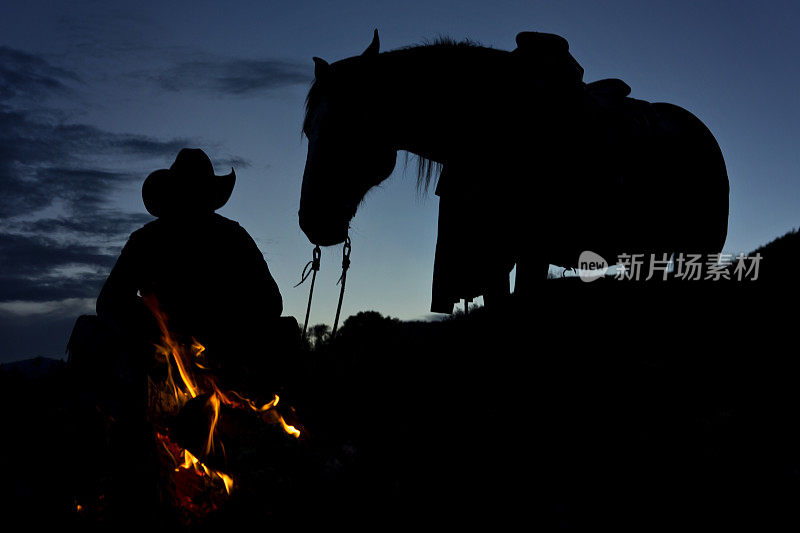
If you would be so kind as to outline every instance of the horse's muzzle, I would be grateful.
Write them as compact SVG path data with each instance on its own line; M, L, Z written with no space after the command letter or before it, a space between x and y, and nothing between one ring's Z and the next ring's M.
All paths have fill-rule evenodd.
M302 209L299 213L299 224L301 229L308 238L312 244L323 246L329 246L343 243L348 234L349 224L348 220L339 221L328 217L309 216Z

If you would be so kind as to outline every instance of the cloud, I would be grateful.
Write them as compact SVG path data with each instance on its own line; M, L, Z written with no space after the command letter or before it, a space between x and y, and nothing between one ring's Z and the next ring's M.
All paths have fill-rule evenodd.
M0 266L0 309L20 315L41 313L42 309L69 310L74 307L57 303L95 298L125 239L133 230L153 219L146 214L120 212L112 207L112 201L119 188L142 181L148 167L153 170L177 154L180 148L198 144L187 138L161 139L144 135L110 132L89 124L73 123L58 120L59 113L43 104L50 97L70 95L70 86L80 79L75 73L52 64L42 57L0 46ZM226 162L244 166L248 162L230 155Z
M0 259L3 265L2 274L16 276L23 273L32 277L47 273L57 267L87 264L92 265L109 266L109 257L98 246L75 243L60 243L54 239L41 236L31 236L8 234L0 234Z
M179 63L154 76L155 81L164 89L171 91L195 91L233 96L250 96L271 91L278 88L309 83L311 79L311 73L308 66L293 62L273 59L260 60L240 59L213 61L188 61Z
M135 156L148 159L163 158L177 153L182 147L193 144L187 139L160 140L141 135L111 133L92 126L79 124L53 124L41 121L22 111L0 110L0 188L3 200L0 204L0 218L13 217L43 209L58 200L65 200L70 206L85 209L87 205L97 206L106 201L110 192L124 183L142 179L140 175L129 170L104 170L87 166L111 156L117 163L130 164Z
M53 301L16 301L0 302L0 317L14 318L21 317L35 317L45 315L56 315L61 314L68 309L70 316L77 316L81 314L90 313L94 310L95 304L95 298L66 298L68 299Z
M4 46L0 46L0 99L9 99L22 96L26 98L59 92L68 92L68 86L65 81L79 81L79 77L71 71L52 65L44 59L38 56Z
M77 237L78 239L99 238L106 242L130 232L132 228L139 227L153 220L152 215L141 213L121 213L113 210L103 209L84 214L75 214L71 216L54 217L25 221L21 221L8 225L10 230L17 234L49 235L58 238L63 238L67 236ZM0 240L4 235L0 233Z
M92 125L64 119L67 107L81 104L81 91L87 78L35 54L0 46L0 347L0 362L38 355L61 355L77 315L93 312L95 300L128 234L153 219L143 212L121 212L112 204L118 190L140 184L147 172L164 166L184 147L203 144L190 138L161 139L151 136L107 131ZM258 64L227 69L197 62L178 65L187 73L198 71L208 79L199 88L210 91L217 87L236 95L287 84L297 75L290 64ZM219 172L249 167L251 163L233 153L214 161ZM97 72L85 73L89 80Z
M216 164L217 168L226 173L228 168L240 169L249 168L252 166L252 162L250 160L237 156L221 159L217 159Z
M42 235L30 236L4 233L0 235L0 263L4 267L0 273L0 302L21 301L42 301L92 297L97 295L102 282L115 260L115 256L101 246L72 242L62 243Z

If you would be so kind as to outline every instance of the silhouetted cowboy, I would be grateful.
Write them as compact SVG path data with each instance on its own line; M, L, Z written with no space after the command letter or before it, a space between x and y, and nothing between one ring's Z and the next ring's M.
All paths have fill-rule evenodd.
M235 172L217 177L207 155L200 149L182 149L171 167L150 173L143 185L142 194L146 209L158 219L133 232L124 247L97 300L97 316L136 336L157 336L151 314L140 295L153 294L167 317L170 331L185 338L193 337L205 346L210 359L222 374L238 373L242 367L252 368L251 362L263 363L279 342L278 324L282 308L281 294L256 243L239 224L213 212L227 203L235 183Z

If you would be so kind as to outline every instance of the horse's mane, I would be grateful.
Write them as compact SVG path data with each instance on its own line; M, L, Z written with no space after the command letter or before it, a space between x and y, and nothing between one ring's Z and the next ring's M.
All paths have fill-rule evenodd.
M387 51L381 54L400 54L408 52L439 50L487 49L491 48L471 39L456 40L448 36L440 36L431 41L425 40L421 42ZM442 169L443 164L415 154L406 153L405 164L407 168L409 161L409 156L416 158L417 188L419 192L425 192L429 189L431 182L437 181ZM303 123L303 131L307 127L311 112L319 103L321 96L321 88L315 79L311 85L305 100L305 111Z
M485 49L490 48L477 41L470 39L466 39L459 41L447 36L440 36L432 41L426 41L394 50L389 52L409 50L434 50ZM432 160L416 154L406 152L405 164L407 167L409 160L409 156L416 158L417 189L419 193L423 193L429 190L431 182L437 182L443 167L441 163Z
M441 35L433 40L424 40L421 42L391 50L385 53L389 53L406 50L428 49L435 48L443 49L452 48L490 48L477 41L468 38L460 41L457 40L445 35Z

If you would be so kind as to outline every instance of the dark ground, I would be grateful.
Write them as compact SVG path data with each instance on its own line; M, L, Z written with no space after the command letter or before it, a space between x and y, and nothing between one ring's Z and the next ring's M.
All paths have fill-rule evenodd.
M520 310L493 316L482 310L437 323L406 323L365 312L349 319L334 340L304 352L283 381L282 402L293 405L304 432L300 440L289 439L273 427L231 432L228 467L241 484L231 500L201 525L320 528L336 524L382 530L425 523L450 527L486 525L493 529L522 522L528 530L596 530L601 527L642 531L751 526L761 531L800 527L800 367L795 342L797 281L762 273L762 282L657 283L565 280L548 280L536 302L519 302ZM21 514L29 520L93 526L98 516L113 527L142 519L154 529L170 522L169 510L108 503L101 514L75 513L75 500L114 486L109 464L120 459L105 445L109 429L86 401L70 368L57 364L37 375L5 365L0 373L4 430L0 454L5 481L0 495L5 515Z

